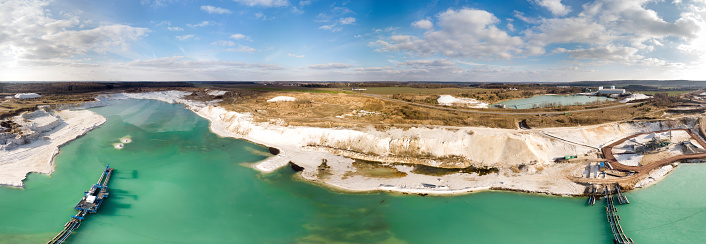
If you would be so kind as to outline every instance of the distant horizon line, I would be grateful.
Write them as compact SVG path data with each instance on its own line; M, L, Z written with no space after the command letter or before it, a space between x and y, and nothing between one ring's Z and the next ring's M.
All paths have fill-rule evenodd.
M331 81L299 80L301 81L293 80L248 81L246 80L191 80L187 81L167 80L137 80L115 81L105 80L101 81L91 80L72 80L50 81L0 81L0 83L36 83L47 82L47 83L80 82L116 83L145 82L151 83L166 82L178 82L193 83L212 82L216 83L221 82L246 83L265 83L269 82L274 83L281 82L304 83L306 82L311 83L386 83L563 83L586 82L609 82L632 81L668 82L672 81L691 82L706 82L706 80L697 80L675 79L671 80L649 79L619 79L615 80L587 80L565 81L554 81L556 82L548 81L371 81Z

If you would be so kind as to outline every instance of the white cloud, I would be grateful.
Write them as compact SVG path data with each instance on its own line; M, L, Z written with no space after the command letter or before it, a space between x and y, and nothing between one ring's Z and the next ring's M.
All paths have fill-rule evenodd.
M169 26L171 27L167 27L168 30L173 31L183 31L184 29L180 27L173 27Z
M381 52L388 52L403 51L423 55L430 55L438 53L451 57L496 58L508 59L521 52L521 48L524 43L519 37L511 36L496 27L499 20L492 14L484 10L466 9L456 10L450 9L438 15L438 30L425 33L423 39L412 37L400 39L401 36L392 36L389 41L379 40L370 44L379 47L376 51Z
M563 16L571 12L571 9L561 3L561 0L532 0L532 2L537 4L548 9L553 15L559 16Z
M422 20L420 20L412 23L411 26L422 29L430 30L433 29L433 24L430 20L426 19Z
M617 63L628 65L654 65L671 61L651 58L650 53L658 47L663 50L679 48L683 50L702 50L706 56L706 36L706 15L706 5L684 7L684 11L672 22L665 21L657 12L646 7L650 0L596 0L584 5L582 11L572 17L534 18L525 16L522 12L515 11L514 16L529 26L515 37L497 27L500 22L493 14L483 10L467 9L456 10L452 9L437 14L433 23L431 18L410 23L412 27L430 30L421 35L391 35L370 43L374 47L376 52L403 52L415 56L433 56L481 59L507 59L548 54L545 48L551 47L556 49L549 54L567 53L569 58L582 62ZM563 16L572 11L559 1L529 0L535 3L548 8L557 16ZM506 25L506 30L514 32L515 28L510 19ZM697 58L704 55L692 54ZM706 57L702 63L706 65Z
M356 13L355 12L345 7L333 7L331 11L333 13L339 15L352 14Z
M299 58L303 58L306 56L304 55L297 55L292 53L288 53L288 56L291 57Z
M156 8L165 6L171 3L177 1L175 0L141 0L141 4L154 7Z
M454 66L456 65L452 62L448 60L444 59L438 59L436 60L410 60L399 63L398 65L404 66L421 67L439 67L450 66Z
M273 17L271 18L266 15L262 12L258 12L254 14L256 18L256 19L260 19L264 21L269 20L271 20L275 18Z
M356 68L355 71L366 72L378 72L386 70L390 70L392 68L388 67L364 67L362 68Z
M571 58L578 59L588 59L602 61L606 61L623 62L627 63L632 62L639 60L643 58L642 56L635 54L638 52L638 48L628 47L621 47L610 45L605 46L597 47L586 49L580 49L568 50L560 48L555 51L558 52L569 53Z
M237 40L250 40L250 37L239 33L235 34L234 34L229 37L229 38Z
M195 35L191 34L189 35L175 36L175 38L181 41L185 41L191 39L195 37Z
M211 14L230 14L232 13L230 10L223 8L207 5L203 6L201 6L201 10L205 11Z
M314 21L317 22L328 22L332 20L332 17L330 15L323 13L319 13L316 17Z
M324 23L330 23L320 26L319 29L333 31L331 32L343 31L343 25L350 25L355 24L357 20L355 17L347 16L345 15L355 14L353 11L345 7L332 7L329 13L319 13L314 20L315 22Z
M322 70L333 69L345 69L353 67L353 65L346 64L340 63L326 63L322 64L316 64L308 65L307 67L310 69Z
M526 23L531 24L536 24L540 22L540 20L536 18L534 18L526 17L523 12L522 12L515 10L514 9L513 16L516 18L521 20Z
M573 18L560 18L544 19L540 20L540 24L536 26L523 31L525 35L525 39L528 43L524 52L531 55L539 55L545 53L544 47L549 44L554 43L585 43L593 45L603 45L609 43L615 39L603 25L597 23L586 17L577 17Z
M207 60L194 60L190 58L182 56L175 56L173 57L168 57L143 60L136 60L125 63L114 65L117 67L126 67L132 69L153 69L167 71L175 71L177 72L185 70L202 69L220 69L224 68L233 69L245 69L268 70L284 70L284 68L280 66L272 64L252 63L247 63L235 61Z
M226 46L235 46L236 44L236 43L232 41L218 40L219 41L212 42L211 45Z
M535 55L545 53L544 48L548 45L554 43L576 43L589 44L591 48L578 49L569 57L593 57L587 54L595 54L602 51L604 57L612 57L608 53L620 51L618 47L632 48L642 54L620 59L615 57L606 59L606 61L622 62L633 61L638 57L643 58L644 54L651 52L658 46L664 46L663 39L667 37L676 37L680 40L689 43L698 38L699 23L704 23L703 18L699 17L695 18L687 12L682 13L679 19L671 23L664 20L655 11L644 7L650 0L598 0L583 5L583 11L575 17L541 19L537 21L538 25L523 31L528 44L525 51L526 54ZM613 50L609 50L608 46L611 46Z
M187 24L187 26L192 28L199 27L203 27L207 26L215 24L214 23L210 21L203 21L197 24Z
M310 0L300 0L299 3L300 6L306 6L311 4L313 2Z
M584 14L596 19L598 23L602 24L624 36L626 36L635 40L642 41L652 38L660 38L666 36L675 36L685 38L690 38L694 37L693 33L698 31L699 27L689 18L684 16L673 23L669 23L663 19L653 10L644 8L650 0L600 0L584 5Z
M236 44L239 46L236 48L230 48L226 49L226 51L235 52L241 52L250 53L258 51L254 48L247 46L242 45L240 44Z
M356 22L356 18L352 17L348 17L344 18L340 18L338 22L341 24L347 25L348 24L354 24Z
M319 27L319 29L332 31L333 32L341 31L342 29L341 27L337 27L337 24L332 24L330 25L324 25Z
M273 7L281 7L290 5L288 0L235 0L233 1L238 2L245 5L252 6Z
M0 8L0 65L5 67L19 65L24 62L34 62L41 60L55 64L70 64L74 62L72 58L92 52L103 54L111 50L127 49L129 43L145 37L151 30L120 24L103 24L93 28L85 28L82 21L76 16L64 15L52 15L45 7L50 3L46 1L0 1Z
M250 53L258 51L254 48L236 43L232 41L220 40L213 42L210 44L213 45L227 47L235 47L233 48L227 48L226 51L233 52L243 52Z

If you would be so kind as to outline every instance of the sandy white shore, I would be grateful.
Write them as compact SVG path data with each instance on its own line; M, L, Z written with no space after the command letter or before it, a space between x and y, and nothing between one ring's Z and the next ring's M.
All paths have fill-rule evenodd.
M35 125L36 132L38 137L31 140L26 144L19 145L9 148L0 151L0 185L5 185L17 187L22 187L27 174L31 172L36 173L50 174L53 170L53 159L59 152L59 147L81 136L104 123L107 119L91 111L83 110L79 111L61 110L53 113L53 115L48 113L43 113L37 117L27 119L28 127ZM51 127L37 128L36 125L47 125Z

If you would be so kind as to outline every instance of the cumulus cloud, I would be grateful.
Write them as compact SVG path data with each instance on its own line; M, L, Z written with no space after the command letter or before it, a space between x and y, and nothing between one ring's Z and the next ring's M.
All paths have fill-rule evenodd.
M291 12L295 14L299 15L304 13L304 11L299 8L295 6L294 6L291 8Z
M549 18L539 20L537 25L528 29L523 32L528 43L525 53L533 55L543 54L547 45L555 43L581 43L589 45L593 48L585 49L577 49L570 57L582 58L591 57L597 57L592 55L602 53L604 57L608 57L605 61L626 62L634 62L636 58L643 58L634 53L649 53L657 46L663 46L662 39L669 37L675 37L688 43L692 42L699 36L698 32L701 28L698 24L704 22L702 17L695 18L687 12L681 14L680 18L673 22L668 22L663 19L653 10L645 8L649 0L597 0L583 5L583 11L575 17L563 18ZM631 56L627 58L618 58L608 54L617 52L627 53L628 49Z
M569 17L563 17L573 11L558 0L528 0L533 3L548 8L555 17L530 17L519 11L514 12L515 19L522 20L527 27L514 36L498 27L502 25L506 30L514 32L517 26L512 24L512 19L506 19L507 23L503 24L493 14L483 10L471 9L451 9L441 12L430 19L419 20L411 23L412 27L428 30L424 34L408 35L398 32L386 35L381 31L376 32L381 38L368 44L378 52L400 52L419 57L430 56L452 57L461 60L465 58L476 59L509 59L561 53L568 54L568 58L581 62L618 63L629 65L658 65L664 62L651 60L651 52L657 48L664 50L690 50L696 58L706 55L706 6L702 4L681 5L682 11L674 20L667 21L656 12L648 7L650 0L595 0L583 5L578 13ZM702 63L706 65L706 57Z
M337 25L336 24L333 24L329 25L323 25L318 28L324 30L330 30L328 31L334 32L341 31L342 29L341 27L337 27Z
M601 45L609 43L615 39L606 28L605 26L595 22L588 18L584 17L576 17L574 18L560 18L544 19L540 21L540 24L524 31L525 39L528 43L525 49L525 54L536 55L545 54L544 47L552 43L585 43L593 45Z
M173 31L183 31L184 29L180 27L173 27L169 26L171 27L167 27L168 30Z
M526 17L524 13L516 10L513 11L513 16L518 19L526 23L531 24L537 24L541 21L540 20L536 18Z
M322 70L337 69L345 69L353 67L353 65L346 64L340 63L326 63L322 64L316 64L308 65L307 67L310 69Z
M275 18L273 17L269 17L262 12L258 12L253 15L257 18L255 19L260 19L264 21L267 20L271 20Z
M571 58L578 59L589 59L603 61L630 62L636 61L642 59L643 57L636 54L639 50L637 48L629 47L621 47L610 45L585 49L581 49L567 50L562 48L558 48L555 52L568 53Z
M237 40L250 40L250 37L239 33L235 34L234 34L229 37L229 38Z
M497 58L508 59L521 52L521 48L524 43L520 37L511 36L496 27L499 21L493 14L483 10L469 9L454 10L450 9L437 15L438 30L425 33L423 38L408 36L391 36L388 41L379 40L370 44L379 47L376 52L390 52L401 51L425 55L440 54L451 57L466 57L492 59Z
M245 5L252 6L273 7L281 7L290 5L288 0L235 0L233 1L238 2Z
M194 28L199 27L203 27L208 26L213 24L213 22L209 21L202 21L202 22L195 24L187 24L188 27Z
M563 16L571 12L571 9L561 3L561 0L533 0L534 3L546 8L553 14L557 16Z
M50 3L46 1L1 1L0 6L0 53L3 57L0 63L16 63L29 60L53 60L52 63L73 63L67 59L92 52L103 53L117 48L126 49L129 43L145 37L151 30L120 24L105 24L92 28L85 28L77 16L68 16L64 18L55 18L45 7Z
M356 22L356 18L352 17L346 17L344 18L340 18L339 21L340 24L345 24L343 25L350 24L354 24Z
M599 24L600 23L624 35L640 40L644 40L652 38L658 38L666 36L675 36L685 38L693 38L695 33L699 28L693 19L684 16L671 24L663 19L653 10L644 8L650 0L600 0L585 5L584 15L595 18Z
M211 14L230 14L232 13L230 10L223 8L207 5L203 6L201 6L201 10L205 11Z
M411 26L422 29L426 29L429 30L433 28L433 24L430 20L426 19L422 20L420 20L412 23Z

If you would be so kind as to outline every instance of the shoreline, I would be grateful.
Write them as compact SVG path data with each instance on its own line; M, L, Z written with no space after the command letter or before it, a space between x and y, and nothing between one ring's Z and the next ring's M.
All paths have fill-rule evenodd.
M268 173L282 167L286 167L290 161L303 169L297 177L335 191L346 192L393 192L403 194L438 195L463 195L476 192L498 190L560 196L584 196L584 186L566 179L555 179L563 182L553 187L544 186L541 181L555 176L551 174L535 177L528 175L503 176L499 174L484 177L471 175L472 181L480 181L480 184L461 184L461 186L428 189L423 187L409 187L405 184L399 185L401 178L396 180L360 177L353 180L342 177L331 179L321 179L316 172L316 168L321 164L316 161L327 158L328 166L339 168L352 168L351 163L354 159L343 157L337 153L332 153L326 150L315 150L308 146L292 147L291 143L273 143L265 137L260 138L251 134L257 125L247 114L228 111L217 106L187 106L193 111L211 122L210 129L220 136L237 138L268 147L280 148L281 154L269 158L254 164L253 168L263 173ZM454 179L453 175L440 177L424 175L419 175L408 173L405 182L420 183L424 186L424 182L433 182L433 178L448 180ZM642 132L655 130L661 127L660 122L643 124L637 131ZM617 140L622 137L618 136L613 138L603 139L601 145L605 145L609 142ZM555 132L566 128L550 128L539 131ZM470 128L474 129L509 131L518 131L514 130L479 128ZM296 130L311 129L305 127L293 127L288 130ZM581 128L599 128L607 125L586 126ZM666 175L662 175L659 179L644 186L653 185ZM620 127L620 123L609 123L608 125ZM288 132L282 131L275 133L283 136ZM338 172L333 175L342 176L346 172ZM264 127L274 126L264 121ZM383 165L386 161L379 161ZM456 181L460 180L457 174ZM389 184L392 180L395 184Z
M82 136L101 125L107 120L105 118L91 111L85 110L71 111L73 110L61 110L57 111L50 111L53 113L40 114L40 119L45 120L53 120L47 128L33 131L37 133L36 138L30 140L28 143L17 145L11 148L0 150L0 185L4 186L20 188L24 187L24 181L29 173L37 173L49 175L54 171L55 165L54 161L56 157L60 152L60 147ZM35 120L29 119L30 123L34 123L36 119ZM31 125L35 127L37 123Z
M184 104L186 108L209 121L209 130L219 136L241 139L265 147L279 148L280 153L253 164L251 168L266 174L287 166L292 162L303 169L295 176L300 179L337 192L351 193L382 192L400 194L451 196L487 191L505 191L558 196L584 196L585 186L560 176L575 169L575 165L554 163L552 158L572 154L590 155L595 150L561 141L542 135L547 133L581 143L603 146L620 138L626 134L656 130L662 127L661 122L636 122L624 123L618 122L580 127L521 130L468 127L449 128L420 126L406 129L392 128L385 131L379 131L369 128L356 130L340 128L321 128L297 126L283 126L270 122L254 122L252 115L225 110L217 105L217 101L202 102L182 98L192 92L176 91L163 91L143 93L118 93L101 95L87 105L104 105L103 100L134 99L147 99ZM408 152L412 150L427 150L428 155L439 156L457 156L464 159L456 164L464 167L468 165L498 167L499 172L481 176L476 173L454 173L435 176L415 173L412 166L389 165L395 160L400 161L393 152ZM403 176L396 178L376 178L362 174L355 164L355 158L377 162L384 170L393 171ZM437 167L448 166L445 162L431 158L422 160L421 164ZM673 169L642 185L646 187L655 184L668 175ZM332 149L348 149L359 154L353 157L337 153ZM50 174L53 170L53 161L59 151L58 147L49 160L52 170L36 172ZM526 166L524 172L511 172L518 165ZM352 144L368 145L367 149L353 148ZM320 174L322 162L326 162L326 174ZM488 144L506 147L499 151L494 147L487 148ZM461 151L457 148L469 148L470 152ZM402 148L394 148L388 145L401 145ZM4 179L0 174L0 184Z

